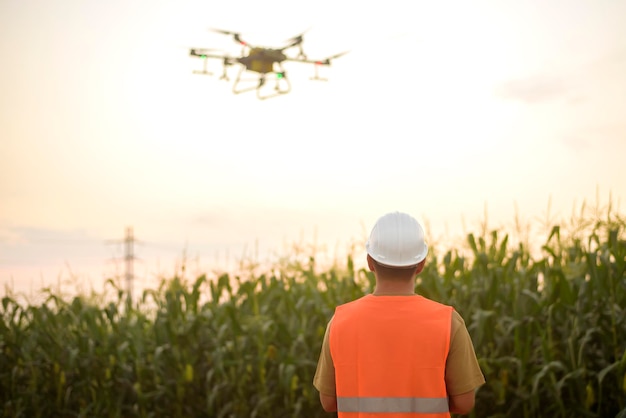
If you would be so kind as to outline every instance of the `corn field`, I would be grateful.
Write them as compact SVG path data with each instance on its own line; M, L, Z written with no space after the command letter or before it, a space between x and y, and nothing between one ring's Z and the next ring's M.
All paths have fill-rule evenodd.
M22 305L9 293L2 299L0 329L0 416L12 417L324 417L312 381L325 327L336 306L373 291L374 277L368 270L355 268L352 255L344 263L318 271L314 255L299 255L262 272L211 277L204 275L190 281L181 276L164 279L158 289L148 290L130 303L126 293L110 281L113 297L106 299L86 295L65 299L48 290L42 303ZM509 235L499 230L467 235L466 245L437 254L432 250L426 267L417 281L416 292L455 307L466 321L487 383L477 391L474 417L626 417L626 247L624 218L610 213L580 219L569 231L554 225L537 255L532 255L527 243L511 244Z

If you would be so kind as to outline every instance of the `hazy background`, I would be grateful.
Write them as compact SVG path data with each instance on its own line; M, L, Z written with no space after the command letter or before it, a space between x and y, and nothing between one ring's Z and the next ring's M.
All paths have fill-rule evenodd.
M439 242L475 229L487 210L490 224L511 226L516 216L530 222L550 216L567 216L584 201L596 202L596 196L619 207L626 195L626 2L613 0L441 1L239 1L219 2L172 0L164 1L0 0L0 283L26 293L73 276L87 289L101 286L103 278L123 274L123 247L108 240L122 240L126 227L133 227L137 238L135 271L139 286L153 286L160 275L171 276L184 261L194 272L233 268L240 258L264 259L286 255L294 242L317 246L331 258L355 243L358 251L377 217L392 210L408 211L426 223L430 240ZM203 64L187 55L189 46L240 51L231 38L207 31L211 27L241 32L247 41L273 47L306 29L304 48L310 58L322 58L346 50L352 51L321 71L329 82L312 82L313 66L287 63L292 93L262 102L253 93L232 95L232 82L191 74ZM213 70L222 71L216 61L210 63Z

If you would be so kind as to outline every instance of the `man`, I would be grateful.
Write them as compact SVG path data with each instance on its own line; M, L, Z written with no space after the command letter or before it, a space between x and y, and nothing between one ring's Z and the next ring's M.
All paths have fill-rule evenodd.
M414 218L407 214L396 212L383 215L374 226L366 246L368 267L376 276L376 287L372 294L337 307L327 327L313 384L319 392L323 409L328 412L337 411L340 418L367 417L449 417L450 413L467 414L474 408L475 390L486 381L478 364L470 336L461 317L453 308L414 294L415 278L423 269L428 251L422 227Z

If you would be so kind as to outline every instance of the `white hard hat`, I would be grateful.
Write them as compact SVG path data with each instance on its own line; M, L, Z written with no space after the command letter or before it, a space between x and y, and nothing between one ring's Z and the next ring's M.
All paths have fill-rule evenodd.
M371 232L370 237L366 244L367 253L377 262L384 265L394 267L408 267L416 265L425 259L428 252L428 247L425 242L424 237L424 232L420 224L414 218L407 214L398 212L393 212L385 215L378 219Z

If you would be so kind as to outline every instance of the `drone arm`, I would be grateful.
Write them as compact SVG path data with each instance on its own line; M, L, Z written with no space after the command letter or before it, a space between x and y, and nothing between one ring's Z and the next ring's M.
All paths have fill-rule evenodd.
M290 59L288 60L295 61L317 64L318 65L327 65L327 66L331 65L331 61L340 57L348 53L348 51L346 51L323 59L317 60L312 60L308 59L305 57L301 59L299 58L294 59Z
M222 54L218 54L211 52L212 50L210 49L192 48L189 53L190 56L204 59L208 58L225 59L232 60L233 58L228 55Z
M190 56L201 58L203 61L203 71L193 71L197 74L202 74L213 75L213 73L207 71L207 63L209 58L220 59L222 60L223 68L223 72L219 79L229 80L227 73L227 67L231 65L236 62L235 59L227 55L214 54L204 49L190 49Z
M288 57L284 60L287 61L298 62L319 65L323 65L330 66L332 60L339 57L341 55L337 55L335 56L334 56L322 59L314 60L316 59L309 59L305 57L301 57L291 58Z

